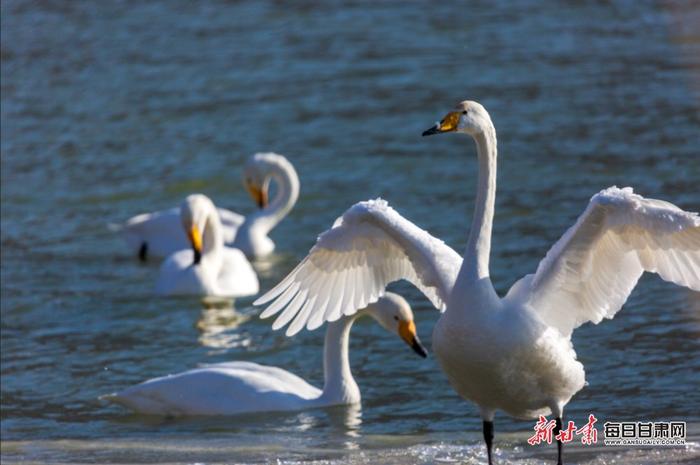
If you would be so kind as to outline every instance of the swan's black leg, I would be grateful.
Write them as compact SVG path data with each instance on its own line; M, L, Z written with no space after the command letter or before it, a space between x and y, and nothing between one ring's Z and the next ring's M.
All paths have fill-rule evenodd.
M556 437L562 429L562 421L561 417L557 417L556 420L555 427L553 431L554 438L555 437ZM561 465L563 464L562 459L562 452L563 444L561 440L557 440L558 458L557 465Z
M483 433L487 448L488 462L489 465L492 465L492 446L494 435L494 425L493 421L483 421Z
M147 242L142 242L138 253L139 259L144 263L147 259L148 246Z

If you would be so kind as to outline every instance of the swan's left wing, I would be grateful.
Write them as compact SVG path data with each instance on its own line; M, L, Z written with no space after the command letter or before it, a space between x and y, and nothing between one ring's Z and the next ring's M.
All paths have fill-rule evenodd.
M254 305L261 305L274 300L261 315L262 319L282 312L273 325L275 330L291 322L286 335L293 335L305 326L313 330L325 321L334 321L344 315L350 315L381 297L388 283L405 278L418 287L438 309L443 309L455 282L462 260L454 250L401 216L382 199L356 203L336 221L333 227L319 236L316 244L298 266L274 288L255 301Z
M632 189L611 187L593 196L588 207L576 222L550 250L540 263L535 274L527 276L513 286L510 293L516 298L528 301L545 322L560 329L565 334L570 334L573 329L586 322L598 323L604 318L612 318L622 306L644 271L657 273L665 280L700 291L700 217L695 213L685 212L669 202L644 198L633 193Z

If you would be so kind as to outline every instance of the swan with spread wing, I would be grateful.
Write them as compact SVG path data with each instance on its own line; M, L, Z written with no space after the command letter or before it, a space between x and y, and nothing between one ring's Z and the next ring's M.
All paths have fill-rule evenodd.
M333 321L381 297L388 283L404 278L418 287L443 313L436 324L432 337L435 355L450 384L460 396L477 404L480 410L489 463L492 463L493 419L497 409L519 418L534 418L552 413L556 419L555 433L561 430L564 406L585 384L584 366L577 360L571 341L572 331L581 324L612 318L619 311L644 271L657 273L662 279L700 291L700 217L664 201L643 198L629 189L608 188L593 196L583 214L549 251L534 273L517 281L504 298L497 295L489 276L489 261L496 186L496 131L486 110L478 102L463 101L423 136L452 132L470 135L476 143L479 168L475 208L466 250L463 256L401 216L382 199L355 204L327 231L321 234L308 255L285 279L255 302L260 305L271 302L261 316L267 317L280 313L272 327L279 328L289 323L288 336L305 327L312 330L326 321ZM562 463L562 444L558 441L558 463Z
M260 258L273 252L276 244L268 237L269 232L286 216L296 203L299 195L299 179L293 166L286 157L275 153L256 153L248 159L243 170L244 187L261 210L246 216L221 208L217 208L221 224L221 231L224 242L231 247L239 249L250 259ZM149 256L164 257L188 247L188 241L180 226L180 212L178 206L170 209L136 215L115 229L120 230L129 248L142 260L146 260ZM277 193L270 203L268 194L271 181L277 185Z

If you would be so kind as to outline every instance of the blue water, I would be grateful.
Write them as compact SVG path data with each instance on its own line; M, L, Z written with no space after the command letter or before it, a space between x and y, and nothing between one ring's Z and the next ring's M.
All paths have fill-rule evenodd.
M461 251L465 245L475 189L476 164L473 144L465 137L421 138L419 134L461 99L482 101L491 114L499 135L499 178L491 267L495 287L504 293L518 277L533 271L550 246L584 209L590 196L609 185L632 186L642 195L669 200L688 210L700 210L700 33L700 7L694 2L613 1L566 4L531 2L329 2L46 1L7 0L2 3L2 276L2 463L221 463L483 463L478 411L452 391L432 358L420 359L371 321L357 322L351 341L353 371L363 394L362 407L217 419L167 420L135 416L96 397L150 378L213 362L237 359L282 366L319 385L322 381L322 329L288 339L257 318L250 299L236 301L236 312L203 308L197 300L158 299L151 295L158 264L139 265L107 225L145 211L176 205L187 193L202 191L219 204L243 213L254 211L240 183L240 166L252 152L275 150L288 156L301 176L301 198L290 216L272 234L278 249L271 263L258 263L263 289L271 287L305 255L319 233L355 201L382 196L408 218ZM578 329L573 340L590 384L567 406L567 416L581 424L590 412L604 420L685 420L695 443L700 432L700 295L647 275L616 319ZM699 459L699 449L612 449L576 447L575 460L591 463L690 463ZM534 423L496 418L496 442L500 462L554 462L555 447L532 448L525 442ZM391 287L413 303L420 336L428 345L437 314L415 288L400 283Z

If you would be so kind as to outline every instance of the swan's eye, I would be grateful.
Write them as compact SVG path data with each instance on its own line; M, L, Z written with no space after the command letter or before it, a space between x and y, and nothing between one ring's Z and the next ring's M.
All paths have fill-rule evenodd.
M467 111L465 110L461 112L463 113L461 114L466 115L467 113Z
M398 316L394 316L394 318L397 322L399 319L399 317Z

